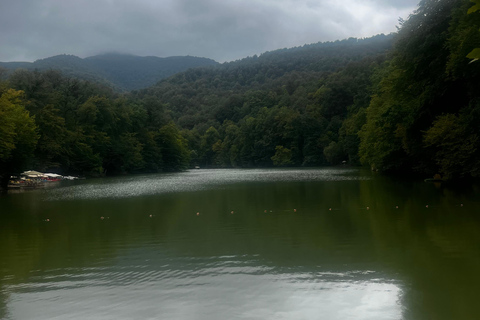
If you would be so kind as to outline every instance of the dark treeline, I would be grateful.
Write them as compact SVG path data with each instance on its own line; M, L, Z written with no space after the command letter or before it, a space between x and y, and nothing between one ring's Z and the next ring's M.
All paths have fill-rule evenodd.
M381 35L366 39L352 39L279 50L216 66L191 69L168 78L147 89L120 94L100 85L65 77L55 71L44 72L17 70L0 86L0 160L4 177L25 168L25 160L34 169L81 174L113 174L129 172L150 172L185 169L189 166L214 167L300 166L334 165L346 161L353 165L363 164L380 171L415 172L427 175L438 173L450 178L480 176L479 122L480 118L480 62L475 60L480 41L480 12L474 9L480 6L467 0L427 0L420 2L417 10L405 21L401 21L398 33L389 36Z
M64 173L72 173L88 175L114 174L139 171L154 172L161 170L179 170L187 168L189 161L189 153L186 142L176 125L165 117L160 119L150 115L141 100L135 101L124 95L117 94L107 88L81 80L66 78L56 71L41 72L18 70L10 77L8 82L2 82L0 89L0 129L0 154L1 174L5 177L10 174L20 172L28 165L38 170L46 170Z
M438 172L450 178L467 177L480 177L480 151L479 146L480 124L480 62L472 60L466 57L476 47L480 46L480 13L470 9L474 4L470 1L464 0L420 1L418 10L407 21L403 22L396 38L395 46L388 60L379 72L379 78L368 110L366 123L360 132L360 154L362 162L380 170L415 171L432 174Z

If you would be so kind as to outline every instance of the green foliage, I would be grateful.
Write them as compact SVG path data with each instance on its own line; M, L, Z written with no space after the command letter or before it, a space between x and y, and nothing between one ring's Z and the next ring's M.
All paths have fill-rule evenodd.
M38 138L36 127L34 120L25 109L25 102L23 99L23 92L11 89L7 89L0 93L0 164L2 173L15 173L23 164L29 160L35 148Z
M370 67L383 59L379 56L390 46L391 37L382 35L369 39L351 39L266 53L260 57L253 57L211 68L192 69L170 78L147 90L119 95L107 87L82 80L66 77L57 71L38 71L18 70L9 76L9 85L18 90L23 90L28 101L25 106L35 117L39 132L39 141L32 158L35 169L80 174L115 174L129 172L181 170L194 165L205 167L230 167L271 166L274 159L276 165L312 165L327 164L323 150L333 141L341 145L346 144L337 140L348 138L339 134L344 119L353 115L369 101ZM37 65L52 67L59 61L73 73L82 68L85 60L66 55L39 61ZM108 56L88 60L92 63L108 63ZM326 88L329 96L314 95L320 88ZM79 78L89 78L91 69L84 69L86 75ZM355 150L355 141L350 139L350 148ZM115 64L109 64L113 73Z
M69 172L73 172L83 174L98 174L102 172L102 159L98 153L95 153L92 147L92 137L85 135L83 129L79 128L75 131L69 131L65 142L66 148L66 152L63 164L65 168Z
M282 146L276 146L275 149L275 155L271 157L271 161L272 160L274 165L277 166L286 166L292 164L292 159L291 161L292 155L292 151L289 149Z
M467 56L467 58L471 59L475 59L476 60L480 59L480 48L476 48L472 50Z
M375 169L386 170L418 171L432 174L441 171L446 177L459 177L476 175L473 164L477 156L478 135L472 130L465 129L472 122L466 120L464 114L468 114L480 94L478 90L479 70L477 66L468 65L469 61L465 57L479 39L478 28L480 22L478 18L467 14L469 2L448 0L442 1L427 0L421 1L418 9L401 27L389 63L377 73L378 84L375 90L375 94L367 110L366 123L359 134L361 139L359 152L361 161Z
M467 58L476 60L480 59L480 48L474 48L467 56ZM468 14L470 14L476 12L480 10L480 1L478 0L470 0L476 4L470 8L469 7Z
M127 133L122 134L118 140L118 153L122 161L121 167L123 171L128 172L134 172L140 169L144 169L144 162L142 154L143 146L138 140L135 133Z
M480 0L469 0L475 4L473 6L469 8L467 13L470 14L472 13L480 10Z
M168 171L173 171L186 169L190 161L190 153L187 147L188 145L186 140L180 133L176 125L172 122L159 129L157 137L157 144L161 151L164 169Z
M382 35L368 39L351 39L265 53L259 57L253 57L215 67L191 70L176 75L146 90L135 93L134 97L156 106L147 112L152 115L158 110L165 110L165 114L187 133L193 164L205 167L232 167L271 166L278 144L292 151L292 165L318 165L327 164L323 151L333 140L350 149L347 154L356 153L360 139L351 137L357 133L350 131L348 136L340 136L342 121L357 114L359 110L368 106L371 90L371 76L373 68L384 61L384 53L390 46L392 37ZM340 142L339 139L348 139L349 143ZM362 124L352 129L358 131ZM365 117L356 117L360 122ZM352 159L359 158L352 154ZM326 94L320 95L323 89Z
M38 168L58 168L63 171L91 174L182 170L190 166L215 167L302 166L337 164L347 160L351 164L361 163L382 171L419 172L430 175L439 172L450 178L480 176L479 140L480 102L480 67L466 58L480 40L478 13L467 14L472 4L466 0L422 0L417 10L402 25L395 37L393 49L386 56L386 51L391 47L393 36L382 35L366 39L352 39L279 50L212 67L191 69L168 78L147 89L119 95L107 87L76 79L67 78L54 71L43 72L17 71L10 76L8 85L17 90L24 90L27 101L20 103L34 116L39 132L39 138L33 159ZM0 127L3 137L0 153L6 154L12 150L8 132L12 132L11 122L2 122ZM73 66L81 60L64 57ZM8 87L3 83L2 92Z
M179 170L187 167L189 158L185 140L176 128L171 134L165 126L168 115L162 110L152 110L152 102L148 100L139 100L116 94L110 90L94 84L64 77L58 72L17 71L9 78L9 83L13 88L25 90L25 95L30 100L22 103L35 117L39 133L38 144L30 148L30 152L22 152L36 170L54 170L59 172L89 175L112 174L147 171L154 172L165 170ZM7 132L12 136L14 122L9 121L0 124L0 131ZM3 145L8 146L8 150L13 149L10 140L2 139L6 141ZM23 130L26 134L29 130ZM8 92L18 92L13 90ZM22 167L18 170L26 169Z
M144 164L143 171L150 172L156 172L161 171L163 167L163 163L160 145L159 147L156 142L157 133L153 131L140 130L140 131L137 137L142 147L141 152L141 157Z
M339 143L343 146L343 150L346 155L348 159L349 164L354 165L358 165L360 162L359 155L359 150L360 140L359 133L362 127L366 121L366 115L365 108L362 107L354 114L349 117L343 121L342 126L339 131Z
M334 165L342 163L342 161L346 161L346 156L344 150L344 146L340 143L333 141L325 148L324 149L324 154L326 159L329 163Z
M52 104L47 104L43 109L39 110L35 118L35 121L37 125L40 136L36 150L36 154L37 166L41 168L54 167L58 167L60 164L60 160L65 150L65 141L67 134L67 130L65 126L65 119L58 115L60 109L56 109Z
M468 173L477 176L480 172L477 168L472 167L473 164L478 168L477 161L471 161L476 158L479 140L477 134L468 134L466 124L462 121L464 117L459 117L452 114L446 114L437 118L432 127L425 133L424 139L426 147L431 147L435 154L435 159L440 168L440 172L446 177L461 177Z
M465 14L470 4L469 2L464 2L462 6L458 8L453 12L452 19L449 30L451 34L448 44L450 52L451 52L448 64L448 70L452 76L460 78L463 77L470 77L475 73L475 69L469 63L469 59L474 59L478 58L479 50L475 48L480 42L480 13L470 14Z
M370 165L372 169L388 170L399 168L404 160L408 146L406 141L405 127L410 125L411 119L409 116L409 110L402 110L400 100L390 95L393 90L390 86L390 91L384 91L389 93L374 96L366 113L366 122L359 134L361 141L359 148L360 159L362 163ZM388 78L384 79L383 88L387 87L392 82L398 81L398 73L391 72ZM406 104L407 108L411 105Z
M214 145L218 143L219 139L219 135L217 130L212 126L206 130L205 134L201 137L200 154L201 162L207 166L215 165L216 160L215 162L214 155L220 151L218 144L214 149Z

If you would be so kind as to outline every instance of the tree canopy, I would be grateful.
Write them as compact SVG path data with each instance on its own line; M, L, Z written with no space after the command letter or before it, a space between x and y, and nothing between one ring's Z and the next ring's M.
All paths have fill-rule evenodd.
M190 69L167 78L148 88L121 94L101 84L69 77L57 71L39 71L17 70L1 85L0 156L5 163L17 157L30 162L35 169L91 175L180 170L193 166L208 167L310 166L345 164L363 164L376 170L431 175L438 173L449 178L478 177L480 173L479 123L480 117L480 62L472 61L480 42L480 15L478 0L422 0L413 14L401 23L396 34L315 44L274 51L224 64Z
M25 108L25 102L23 98L23 92L11 89L0 88L0 179L2 184L0 187L4 188L10 177L10 173L20 170L28 163L32 156L37 142L38 136L34 119Z
M360 133L361 140L360 153L362 162L380 170L393 170L426 172L432 174L439 172L448 177L478 176L477 130L474 125L478 112L480 93L477 86L480 82L479 64L470 64L467 55L480 40L480 35L477 31L480 25L480 17L467 14L472 4L468 1L442 0L425 0L420 2L419 7L401 27L397 36L396 43L390 58L383 69L371 103L367 111L367 120Z

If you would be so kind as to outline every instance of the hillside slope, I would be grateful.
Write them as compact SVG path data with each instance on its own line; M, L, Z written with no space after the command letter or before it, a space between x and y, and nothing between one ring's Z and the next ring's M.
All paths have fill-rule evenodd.
M255 91L263 91L262 100L271 93L275 93L276 97L282 96L285 90L289 96L302 87L302 99L308 93L314 94L320 83L330 74L337 72L350 64L359 62L366 58L374 59L380 56L384 56L392 46L394 34L386 35L381 34L370 38L362 39L353 38L332 42L318 43L287 49L281 49L264 53L260 56L248 57L240 60L222 64L214 68L205 68L193 69L182 72L161 81L154 86L138 92L140 97L152 96L166 104L171 111L173 118L180 126L190 129L197 125L203 126L210 120L222 122L226 120L238 121L251 111L239 111L248 95L244 93ZM234 97L240 98L236 103L231 102Z
M107 54L94 56L83 59L73 55L67 55L63 54L43 59L39 59L32 63L26 62L0 62L0 67L6 68L10 73L17 69L37 70L41 71L50 70L59 70L66 76L101 83L121 91L129 91L148 87L153 85L157 82L174 74L195 67L214 65L219 64L211 59L188 56L169 57L165 58L153 57L143 57L131 55L115 54Z

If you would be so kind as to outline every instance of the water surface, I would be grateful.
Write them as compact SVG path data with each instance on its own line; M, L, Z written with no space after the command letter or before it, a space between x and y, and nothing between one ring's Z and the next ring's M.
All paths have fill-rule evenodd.
M480 312L477 307L480 296L480 190L474 186L455 188L382 177L355 169L272 169L268 170L194 170L182 173L133 176L68 182L54 188L11 194L0 198L0 319L440 319L474 319Z

